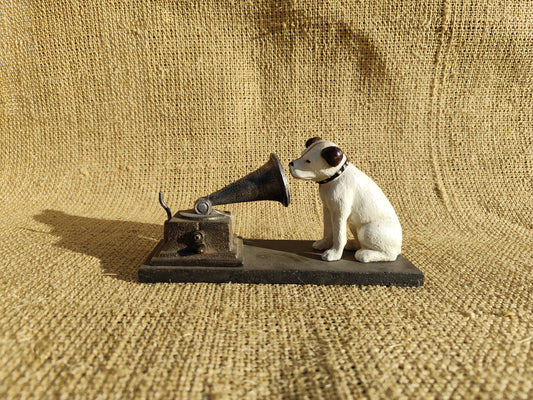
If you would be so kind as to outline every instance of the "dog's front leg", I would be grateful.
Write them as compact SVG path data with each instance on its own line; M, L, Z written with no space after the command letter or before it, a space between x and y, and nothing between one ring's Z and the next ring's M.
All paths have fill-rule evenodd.
M337 212L339 213L332 213L332 219L331 217L332 225L332 232L333 246L322 254L322 259L326 261L337 261L342 257L343 251L347 241L347 220L350 213Z
M332 222L331 215L328 208L323 203L323 217L324 221L323 238L313 243L312 247L316 250L322 251L332 247L333 243L332 230Z

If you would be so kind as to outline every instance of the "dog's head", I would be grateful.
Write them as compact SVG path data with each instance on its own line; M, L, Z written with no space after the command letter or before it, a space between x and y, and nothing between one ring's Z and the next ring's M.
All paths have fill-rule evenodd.
M306 141L306 148L302 153L301 157L289 163L290 171L291 175L296 178L306 180L321 181L327 179L336 173L340 166L346 161L346 157L339 147L334 143L315 137Z

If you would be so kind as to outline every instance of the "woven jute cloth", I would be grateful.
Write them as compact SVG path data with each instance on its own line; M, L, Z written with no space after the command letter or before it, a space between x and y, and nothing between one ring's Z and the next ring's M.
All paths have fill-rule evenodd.
M374 0L309 2L296 0L232 1L4 1L0 7L0 399L121 399L315 399L525 399L533 397L533 11L531 1ZM200 284L139 284L136 271L163 234L164 211L156 199L161 190L173 212L191 208L197 198L207 195L263 165L274 151L284 166L299 156L307 139L318 135L339 144L351 161L378 182L396 209L404 231L403 254L425 273L425 286L418 288L294 285ZM274 202L243 203L224 207L236 215L236 232L246 238L319 239L323 220L317 184L289 179L292 203L288 208Z

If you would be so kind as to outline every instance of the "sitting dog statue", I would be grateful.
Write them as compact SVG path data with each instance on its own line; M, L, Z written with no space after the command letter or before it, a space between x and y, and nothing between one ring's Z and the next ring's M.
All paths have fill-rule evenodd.
M401 252L402 232L399 220L391 204L383 192L373 180L349 162L342 150L334 143L316 137L308 140L302 156L289 164L291 174L294 178L316 181L319 185L319 193L323 203L324 223L324 231L323 238L313 243L313 248L320 251L325 250L321 258L326 261L335 261L341 259L344 248L355 250L355 259L360 262L394 261ZM348 225L355 239L347 245L347 227Z

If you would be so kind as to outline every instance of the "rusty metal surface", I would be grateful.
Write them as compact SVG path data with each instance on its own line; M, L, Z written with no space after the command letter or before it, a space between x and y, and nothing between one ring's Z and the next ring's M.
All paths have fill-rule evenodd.
M217 212L208 216L197 215L189 211L181 211L164 223L164 238L153 253L149 262L154 265L208 265L221 267L238 266L242 264L242 240L236 236L233 229L234 223L234 217L228 213Z
M242 242L234 233L234 217L229 214L213 209L215 205L264 200L275 200L288 207L290 200L290 196L287 179L277 155L272 153L268 161L262 166L240 179L230 184L216 192L197 200L193 210L183 210L172 216L170 209L163 200L163 193L159 192L159 201L167 214L167 220L164 224L164 238L151 255L147 263L154 265L197 265L223 267L242 265Z

